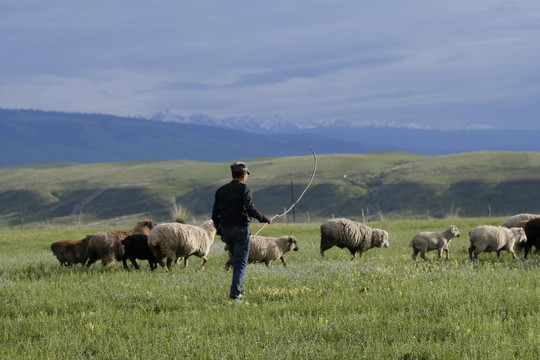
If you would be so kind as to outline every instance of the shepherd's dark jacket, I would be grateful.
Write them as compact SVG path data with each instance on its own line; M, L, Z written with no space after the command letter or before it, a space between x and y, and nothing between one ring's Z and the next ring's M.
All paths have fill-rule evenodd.
M253 217L261 222L269 222L269 219L257 210L253 203L251 190L247 185L235 180L229 183L219 188L215 194L215 199L212 212L212 219L220 235L221 233L221 228L236 226L248 226Z

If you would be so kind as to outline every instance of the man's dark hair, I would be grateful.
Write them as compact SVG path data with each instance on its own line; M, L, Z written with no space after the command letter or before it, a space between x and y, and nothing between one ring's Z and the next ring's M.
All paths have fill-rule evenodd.
M233 170L232 173L232 177L235 178L242 177L245 172L245 170Z

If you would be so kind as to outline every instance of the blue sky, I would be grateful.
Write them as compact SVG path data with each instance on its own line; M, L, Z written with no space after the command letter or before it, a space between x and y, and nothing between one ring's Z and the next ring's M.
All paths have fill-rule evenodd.
M140 0L120 1L3 0L0 7L0 107L111 114L125 116L149 116L166 110L182 115L205 114L218 118L231 116L278 117L296 124L340 120L401 126L458 128L465 127L540 128L540 2L536 0L471 0L307 1L205 1Z

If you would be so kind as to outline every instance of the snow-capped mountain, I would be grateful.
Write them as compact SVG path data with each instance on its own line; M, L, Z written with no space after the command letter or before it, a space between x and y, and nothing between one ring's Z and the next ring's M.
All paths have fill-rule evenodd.
M181 115L173 113L169 111L164 111L151 116L150 120L188 124L218 127L245 131L258 134L267 134L292 133L298 130L298 127L276 115L264 118L256 118L248 116L216 118L204 114L186 115Z

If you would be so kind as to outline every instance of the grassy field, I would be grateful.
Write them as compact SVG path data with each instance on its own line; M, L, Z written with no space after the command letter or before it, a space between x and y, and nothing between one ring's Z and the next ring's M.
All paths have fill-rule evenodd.
M390 249L370 249L362 258L351 262L349 251L333 248L326 252L324 262L319 257L319 224L274 224L265 228L262 233L269 236L296 235L301 251L286 253L287 269L276 263L268 270L263 264L249 264L245 281L246 293L243 302L230 302L227 297L232 274L222 270L227 257L218 238L212 247L206 270L197 272L201 260L193 257L187 269L175 268L171 274L159 269L151 273L146 261L139 261L142 271L124 271L120 262L104 269L99 263L89 268L79 266L62 268L49 250L50 243L60 239L79 239L88 233L109 229L80 229L4 230L0 235L0 359L162 359L166 358L227 359L505 359L540 359L540 259L538 255L513 260L505 251L498 259L495 253L481 254L479 263L468 262L467 251L469 230L477 225L502 223L502 218L457 218L441 220L408 220L373 222L370 226L386 229L390 235ZM411 261L408 243L415 233L426 230L442 230L452 223L459 227L463 237L454 239L450 247L450 260ZM254 233L259 224L251 226Z
M373 221L385 218L418 218L427 216L441 218L451 215L466 217L501 216L519 213L540 213L540 153L491 151L441 156L422 156L398 152L386 152L362 154L319 155L316 178L306 195L295 209L298 221L309 222L309 219L326 219L333 216L358 217L363 213ZM180 204L198 217L210 214L216 189L230 180L229 162L168 161L139 161L93 164L59 164L37 165L0 169L0 227L20 228L22 217L25 226L34 227L46 224L70 224L74 226L125 216L147 216L157 221L168 217L172 204ZM291 204L291 198L299 195L309 182L313 169L313 157L309 156L247 159L252 175L248 182L253 191L256 205L264 213L279 214Z

